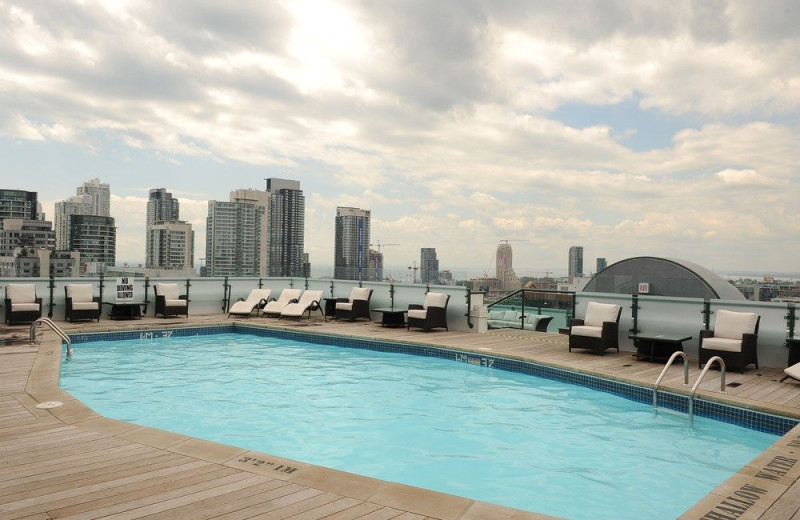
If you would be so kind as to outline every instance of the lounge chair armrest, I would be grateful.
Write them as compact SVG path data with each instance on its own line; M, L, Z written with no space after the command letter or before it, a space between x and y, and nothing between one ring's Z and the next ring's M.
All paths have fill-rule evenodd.
M615 322L611 322L606 321L602 323L601 338L606 342L616 341L618 333L618 324Z
M701 338L709 338L714 337L714 331L712 330L701 330L699 334L700 339Z
M186 300L188 303L188 295L179 295L179 299L182 300Z
M336 302L350 302L350 299L345 297L337 297L336 300Z
M751 348L755 349L757 345L758 334L744 333L742 337L742 348L743 352L746 348Z
M584 324L584 320L579 318L574 318L570 320L570 326L583 326Z
M411 310L420 310L424 308L422 304L409 304L408 309Z

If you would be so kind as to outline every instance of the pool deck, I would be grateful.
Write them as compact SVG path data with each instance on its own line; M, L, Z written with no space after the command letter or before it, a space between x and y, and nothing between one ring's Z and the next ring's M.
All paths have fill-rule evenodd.
M54 333L45 330L38 346L0 342L0 519L101 518L214 518L237 519L262 518L300 519L491 520L545 519L550 517L364 477L118 421L100 416L57 387L61 345ZM137 321L109 321L76 324L58 323L67 333L209 325L234 322L326 334L420 343L524 360L630 383L651 386L664 366L634 359L629 351L598 356L585 351L567 352L567 336L507 329L480 333L386 329L369 322L341 323L316 318L298 322L259 318L226 320L223 314L170 319L145 318ZM800 430L798 426L680 517L684 519L726 519L800 520ZM783 370L763 368L728 374L726 394L719 393L719 372L709 372L698 393L703 398L800 418L800 382L779 383ZM661 385L674 392L688 394L681 367L675 365ZM27 338L28 326L0 327L0 339L11 334ZM62 406L41 410L36 404L60 401ZM690 367L690 383L700 374L694 360Z

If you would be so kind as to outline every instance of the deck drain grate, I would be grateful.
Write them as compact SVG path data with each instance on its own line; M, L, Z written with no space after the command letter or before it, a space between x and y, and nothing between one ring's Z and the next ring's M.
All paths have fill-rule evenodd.
M630 367L634 365L631 364L626 364L622 365L622 367Z
M733 383L729 383L725 386L729 387L734 388L741 386L742 383L738 382L731 382Z

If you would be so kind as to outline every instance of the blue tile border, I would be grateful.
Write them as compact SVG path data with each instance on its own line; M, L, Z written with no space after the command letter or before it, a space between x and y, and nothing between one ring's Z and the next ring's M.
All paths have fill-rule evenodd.
M525 361L442 347L341 336L332 336L316 333L278 329L268 329L236 323L222 325L97 333L70 334L73 345L93 341L148 340L173 337L185 337L226 333L242 333L250 335L302 341L309 343L439 358L565 382L608 393L644 404L652 403L652 388L639 386ZM799 420L695 398L695 415L725 422L764 432L782 436L799 423ZM659 407L687 413L688 409L688 397L664 391L658 391Z

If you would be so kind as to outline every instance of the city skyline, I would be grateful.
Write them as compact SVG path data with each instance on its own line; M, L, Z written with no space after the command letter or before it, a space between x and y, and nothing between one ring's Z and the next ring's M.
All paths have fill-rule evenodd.
M797 208L800 123L798 6L791 2L674 2L670 6L589 1L578 14L568 5L535 2L507 5L479 1L412 4L314 1L243 6L193 2L31 3L11 0L0 7L5 32L0 64L5 82L0 88L0 166L4 173L3 188L37 191L48 221L55 219L54 204L73 195L74 186L95 177L112 186L111 214L117 222L117 262L144 263L147 190L162 186L181 201L181 216L196 230L196 252L204 251L208 200L225 200L232 189L260 188L267 177L295 179L306 188L305 244L312 266L330 266L336 206L370 207L372 240L400 245L384 250L386 267L410 265L423 246L435 246L442 269L493 271L495 249L502 240L514 240L514 268L519 276L539 276L542 270L565 270L565 250L582 243L588 267L600 256L610 264L635 255L685 259L719 272L798 273L800 252L800 215Z

